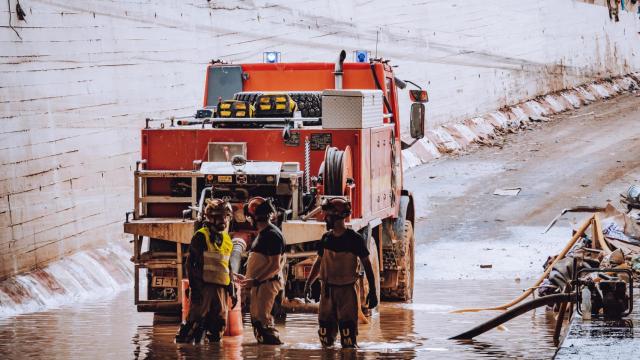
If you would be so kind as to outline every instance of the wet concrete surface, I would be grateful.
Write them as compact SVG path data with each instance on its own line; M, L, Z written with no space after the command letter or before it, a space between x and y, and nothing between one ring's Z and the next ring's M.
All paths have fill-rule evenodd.
M593 319L585 320L578 316L574 318L567 334L556 356L556 360L599 359L620 359L625 360L636 359L640 350L640 299L637 294L638 288L633 290L636 295L634 305L634 310L630 315L621 320L610 321Z
M614 99L597 103L553 117L552 121L532 125L534 129L506 136L500 146L482 147L468 154L442 158L405 173L405 185L413 190L419 219L416 227L417 241L426 250L417 256L430 260L428 267L432 273L443 274L438 278L506 278L520 274L522 278L539 275L542 263L551 252L560 248L569 240L570 229L582 222L586 214L568 213L560 219L550 234L542 235L542 230L562 209L579 205L605 206L608 200L619 207L619 194L640 181L640 125L640 97L626 93ZM497 188L522 188L518 196L497 196L492 194ZM478 259L495 261L493 272L481 271L478 266ZM456 276L446 270L455 255ZM440 256L431 256L434 251ZM474 251L461 251L468 248Z
M175 345L172 340L178 325L153 325L152 315L136 313L131 289L90 303L0 319L0 355L8 359L31 358L301 358L315 359L370 358L399 358L470 359L487 358L548 359L557 351L552 341L553 319L541 309L507 323L504 329L491 331L470 342L454 342L446 339L495 316L493 312L452 314L451 310L469 307L496 306L513 299L533 283L542 272L542 265L547 256L558 252L569 239L572 227L584 218L584 214L567 214L547 235L540 232L562 208L578 205L604 205L608 199L617 204L618 194L640 179L640 158L636 155L640 144L640 97L622 95L616 99L592 105L560 116L536 129L507 136L501 147L483 147L470 154L446 157L405 173L406 186L414 192L418 218L416 229L416 282L415 297L412 303L383 303L368 325L361 326L358 350L321 349L317 337L317 323L314 314L292 315L278 327L286 344L279 347L257 345L245 320L245 336L225 339L222 345ZM495 188L522 187L518 196L493 196Z

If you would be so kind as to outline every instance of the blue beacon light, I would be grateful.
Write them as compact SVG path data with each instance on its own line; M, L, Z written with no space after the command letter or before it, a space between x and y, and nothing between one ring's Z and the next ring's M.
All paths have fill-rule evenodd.
M266 63L278 63L280 60L280 52L272 51L268 52L264 52L263 55L263 62Z
M357 50L353 53L355 53L355 56L354 57L356 62L361 63L369 62L368 61L369 55L368 51L362 50Z

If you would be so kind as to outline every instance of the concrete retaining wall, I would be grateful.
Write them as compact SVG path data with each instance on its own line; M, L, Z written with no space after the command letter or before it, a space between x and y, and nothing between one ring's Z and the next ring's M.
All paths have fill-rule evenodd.
M21 0L27 22L16 20L15 0L11 0L11 30L7 2L0 3L0 132L0 278L45 264L77 249L123 239L121 224L125 211L131 208L132 165L139 156L138 132L146 116L190 115L202 100L204 65L213 57L235 62L260 62L263 50L280 50L284 61L333 61L340 50L364 49L393 60L401 77L426 85L432 98L428 106L429 125L434 135L448 141L450 134L438 126L449 123L463 138L471 136L458 123L468 118L478 129L487 127L472 118L544 94L584 84L605 77L623 75L640 69L637 7L621 14L621 22L610 22L606 7L568 0L518 2L503 0L469 1L349 1L327 0L305 1L216 1L196 0L188 3L169 0L109 1L83 0ZM407 94L403 94L403 109L408 110Z

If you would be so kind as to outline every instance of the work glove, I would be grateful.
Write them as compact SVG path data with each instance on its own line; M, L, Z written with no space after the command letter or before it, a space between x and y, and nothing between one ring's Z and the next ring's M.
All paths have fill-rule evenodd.
M375 308L378 304L378 299L375 288L370 288L369 292L367 296L367 305L369 309L371 309Z

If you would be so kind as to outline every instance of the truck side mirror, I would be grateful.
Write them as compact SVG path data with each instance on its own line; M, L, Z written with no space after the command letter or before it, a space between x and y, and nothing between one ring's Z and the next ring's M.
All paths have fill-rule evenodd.
M424 137L425 113L425 104L416 102L411 104L410 127L410 136L415 139L421 139Z

